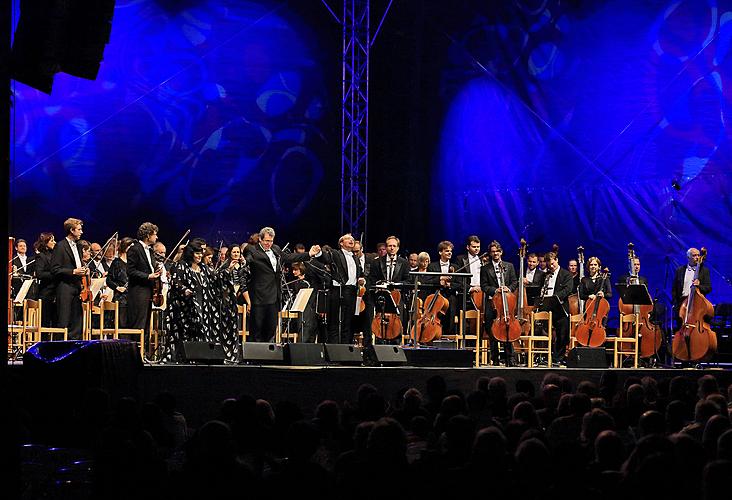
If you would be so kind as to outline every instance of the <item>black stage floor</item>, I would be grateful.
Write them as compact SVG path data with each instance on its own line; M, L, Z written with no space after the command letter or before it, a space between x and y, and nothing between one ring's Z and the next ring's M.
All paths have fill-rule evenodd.
M546 373L552 372L569 378L575 387L582 379L599 383L601 376L608 370L615 373L620 388L627 378L650 376L657 380L683 376L693 381L706 374L713 374L724 388L732 382L732 370L716 368L700 369L679 369L657 368L625 369L491 367L471 368L398 366L392 367L304 366L210 365L167 365L145 364L132 376L114 380L107 376L104 382L80 380L73 376L54 386L63 387L76 394L85 387L100 387L108 391L113 397L129 395L141 402L151 401L160 391L168 391L176 396L179 409L194 427L215 417L223 400L245 394L270 401L273 405L283 401L296 402L309 416L321 400L330 399L340 403L348 401L355 403L359 385L366 383L374 385L384 397L392 401L406 388L415 387L424 393L428 378L435 376L443 377L449 390L457 390L467 394L481 377L503 377L507 382L510 394L514 394L516 381L529 380L538 389ZM8 367L10 385L14 394L22 401L25 395L44 392L24 370L21 362ZM55 397L59 395L65 389L56 389Z

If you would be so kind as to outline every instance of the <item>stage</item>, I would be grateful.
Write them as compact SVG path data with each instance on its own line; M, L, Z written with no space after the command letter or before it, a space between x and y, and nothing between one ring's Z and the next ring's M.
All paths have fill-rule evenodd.
M72 417L75 412L68 412L69 407L81 402L87 389L102 389L109 393L113 404L119 397L131 396L141 403L151 401L163 390L176 396L179 410L194 427L216 417L222 400L245 394L267 400L274 405L286 401L297 404L309 417L319 402L329 398L341 404L347 402L355 404L357 391L361 384L373 384L388 401L393 402L407 388L414 387L425 393L428 379L437 376L444 378L448 390L467 394L474 389L479 378L503 377L506 381L509 395L514 394L517 381L530 381L539 395L542 380L548 372L567 377L575 389L580 381L588 380L599 384L604 373L612 372L617 379L617 386L621 388L629 377L651 377L657 381L682 376L692 380L694 388L698 378L706 374L715 375L721 387L727 387L732 381L732 370L711 364L702 369L660 368L559 368L493 367L467 368L444 366L377 366L373 367L325 365L317 366L155 364L142 364L134 356L134 344L96 342L78 362L72 356L50 364L20 362L9 365L9 387L21 406L42 411L41 420L55 421L54 426Z

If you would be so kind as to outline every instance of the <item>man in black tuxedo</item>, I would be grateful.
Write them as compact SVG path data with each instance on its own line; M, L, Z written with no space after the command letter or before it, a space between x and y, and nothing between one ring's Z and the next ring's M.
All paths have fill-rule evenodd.
M441 295L448 299L449 305L448 310L442 319L441 317L442 335L451 335L454 333L455 323L454 319L457 312L457 299L456 292L459 287L459 283L453 283L451 277L435 276L429 276L424 282L437 288L429 288L429 293L435 293L439 288ZM446 273L455 272L456 266L452 259L452 255L454 247L450 241L441 241L438 245L438 251L439 259L429 264L427 268L427 272L441 272Z
M371 264L368 279L367 277L368 289L370 290L378 283L382 282L399 283L407 283L409 279L409 265L407 260L397 255L401 241L395 236L389 236L385 243L386 253L382 256L373 260ZM375 305L372 300L372 295L368 294L369 298L367 304L368 319L367 322L370 326L375 313L374 309ZM365 352L365 358L371 355L368 350L372 345L371 331L368 331L364 333L364 347L368 349ZM400 308L400 316L404 318L402 301Z
M493 306L492 298L496 293L500 294L502 290L506 292L515 293L518 285L518 281L514 266L509 262L502 261L502 256L503 252L500 243L494 240L490 243L489 248L490 261L481 269L481 288L487 297L487 301L484 314L485 318L485 331L490 335L492 326L497 314ZM495 365L499 365L499 349L498 342L490 336L491 363ZM512 352L511 343L506 342L504 347L508 357ZM501 282L498 281L500 276Z
M56 290L57 328L68 328L68 339L73 340L80 340L82 336L82 306L80 298L82 276L88 273L88 268L83 266L81 249L77 247L77 241L81 238L83 221L75 218L69 218L64 223L64 229L66 236L55 246L51 263L51 271L57 283Z
M320 246L313 245L308 253L283 253L281 249L274 244L275 231L270 227L263 227L259 233L259 243L247 246L246 259L249 265L250 273L249 293L251 298L251 316L252 320L251 333L254 341L263 342L269 342L274 338L276 330L278 313L281 303L281 283L282 265L294 262L304 262L313 257L320 256Z
M355 310L357 291L357 287L364 284L363 271L361 264L353 252L355 240L351 234L345 234L339 238L339 250L324 251L321 259L330 266L332 277L332 285L330 289L328 301L328 332L327 343L336 343L353 344L353 333L351 329L351 324Z
M676 270L672 286L672 295L674 314L674 320L678 324L680 320L678 313L680 307L684 300L689 296L692 284L704 296L708 295L712 290L710 271L705 265L701 264L701 252L696 248L689 248L687 252L687 265L681 266ZM694 281L694 276L698 269L698 278Z
M573 282L572 274L567 270L560 268L556 252L548 252L544 255L547 268L546 273L542 273L542 289L543 297L556 296L561 304L552 310L553 327L555 339L553 357L557 363L564 362L569 341L569 310L568 297L572 294ZM541 310L549 310L545 303L537 308Z
M127 315L128 328L148 330L152 303L153 289L156 281L161 275L161 271L155 263L155 259L152 246L157 242L158 226L149 222L144 222L137 230L137 240L127 249L127 274L128 278Z
M25 280L29 277L33 277L35 272L35 259L29 259L27 255L27 242L23 239L17 239L15 243L16 254L12 260L13 276L11 282L12 289L11 293L11 297L16 297ZM34 299L35 297L33 285L25 298Z
M527 267L524 278L523 276L525 286L540 287L543 281L544 274L539 267L539 259L536 253L529 253L527 256Z

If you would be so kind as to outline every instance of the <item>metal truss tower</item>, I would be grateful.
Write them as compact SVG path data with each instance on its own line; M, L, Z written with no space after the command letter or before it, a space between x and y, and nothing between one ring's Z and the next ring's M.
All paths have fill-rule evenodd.
M341 233L350 232L358 239L367 229L368 184L368 105L370 35L370 0L343 0L342 79L341 191Z

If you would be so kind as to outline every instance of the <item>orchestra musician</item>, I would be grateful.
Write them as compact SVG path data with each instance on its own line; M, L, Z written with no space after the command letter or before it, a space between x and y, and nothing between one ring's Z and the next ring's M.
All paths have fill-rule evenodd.
M226 358L230 362L234 363L239 361L241 357L239 333L238 306L241 298L246 305L245 314L249 309L250 300L246 282L247 274L247 269L242 258L240 247L233 245L228 251L227 260L221 261L217 275L219 286L213 288L217 292L221 292L219 297L212 297L213 302L220 304L220 329L212 332L214 340L222 344Z
M52 271L52 257L56 242L53 233L47 232L42 232L34 245L36 256L35 267L36 276L38 280L38 287L37 296L42 302L42 326L49 327L56 325L56 283Z
M477 235L472 235L467 238L466 245L466 254L458 256L455 260L456 270L466 273L470 272L471 276L469 287L469 293L481 290L480 279L482 263L480 256L481 243Z
M27 255L27 242L23 239L17 239L15 243L15 250L16 254L12 260L13 277L12 280L12 297L16 297L24 281L28 276L33 277L35 272L35 259L30 259ZM27 298L33 298L30 293Z
M76 245L83 233L83 221L75 218L68 218L63 225L66 235L54 248L51 265L52 273L56 282L56 298L57 328L68 328L68 339L73 340L82 340L82 306L80 297L82 276L88 273L88 269L83 266L81 249Z
M595 299L595 297L604 297L608 299L612 297L611 285L609 278L603 281L601 275L601 262L599 258L595 257L590 257L587 262L588 270L588 275L582 279L579 288L579 292L581 300Z
M449 306L444 318L441 320L442 332L443 335L452 335L455 328L455 323L454 319L457 313L457 298L456 294L458 286L457 282L453 285L451 277L442 276L438 277L430 276L423 281L435 285L439 285L440 294L449 300ZM440 272L447 273L454 272L456 267L452 260L452 257L454 245L449 241L444 240L438 244L438 251L439 259L429 264L427 268L427 272ZM429 292L434 293L438 289L434 289Z
M104 272L108 273L112 263L115 260L119 243L120 242L116 241L109 245L104 253L102 264Z
M490 243L489 248L490 262L481 268L481 287L487 298L485 310L485 332L491 332L493 322L497 316L497 312L493 306L492 298L497 293L501 293L501 290L513 293L517 290L518 280L513 263L502 261L502 248L499 242L494 240ZM499 365L499 342L492 338L490 340L491 361L493 365ZM510 342L506 342L504 347L510 357L512 351L512 347ZM503 282L503 287L499 287L499 277L501 277Z
M96 242L90 243L90 251L91 259L89 263L90 274L92 278L98 278L106 276L106 270L104 269L103 262L102 248L100 244ZM113 247L113 245L109 245L109 247Z
M258 243L247 245L246 259L250 268L250 279L249 288L252 305L252 322L251 333L254 341L267 342L274 337L277 325L277 315L282 298L280 285L282 269L281 263L303 262L320 255L321 250L318 245L313 245L307 254L283 253L278 246L274 245L275 231L270 227L265 227L260 230Z
M709 269L704 264L699 270L698 280L693 280L695 274L700 261L701 255L699 249L693 247L688 249L686 253L687 259L687 264L679 267L676 269L672 286L672 297L674 313L674 320L680 322L678 311L685 298L689 296L691 284L695 285L701 294L705 296L712 292L712 288L711 277Z
M566 359L566 351L569 341L569 309L568 298L572 290L573 282L571 273L559 266L558 258L556 252L547 252L544 256L547 267L547 272L543 273L542 288L542 295L539 299L541 303L542 297L556 296L562 306L556 310L552 310L553 325L553 329L555 333L555 340L553 358L558 363L563 363Z
M634 276L638 278L638 284L642 284L648 286L648 282L646 277L640 275L641 264L639 258L636 254L633 260ZM619 278L618 283L629 284L630 279L630 275L626 273Z
M408 257L409 268L410 272L413 272L418 270L418 254L416 253L410 253Z
M573 289L572 293L577 293L580 285L580 280L578 266L578 262L575 258L568 261L567 270L572 274L573 280Z
M108 273L106 277L106 284L113 293L112 300L118 303L119 323L119 328L128 328L127 299L128 280L127 269L127 254L128 250L135 240L129 237L124 237L118 242L117 249L117 256L109 267Z
M353 333L351 329L351 323L355 310L357 291L357 286L364 284L363 272L360 263L352 251L356 240L348 232L339 238L339 249L335 250L324 251L321 257L322 261L331 268L332 281L328 301L328 314L327 343L338 343L353 344Z
M523 279L526 286L540 287L543 280L543 274L539 268L539 259L536 253L529 253L527 256L527 268Z
M152 247L157 240L158 228L154 223L146 222L139 226L137 233L137 240L127 249L127 265L128 287L127 294L128 318L127 323L130 328L148 330L152 301L153 290L155 282L162 274L155 262Z
M392 235L385 240L385 254L373 260L370 270L367 282L367 287L370 291L376 285L383 282L394 283L407 283L409 280L409 265L407 260L397 255L400 245L400 240L396 236ZM371 332L366 332L364 336L364 356L367 361L372 361L368 358L371 354L369 349L372 344ZM374 316L374 306L369 293L369 300L367 304L367 310L369 313L368 325L371 325L371 320ZM402 301L399 312L400 316L404 317L403 310L404 301ZM377 249L381 248L378 244Z

